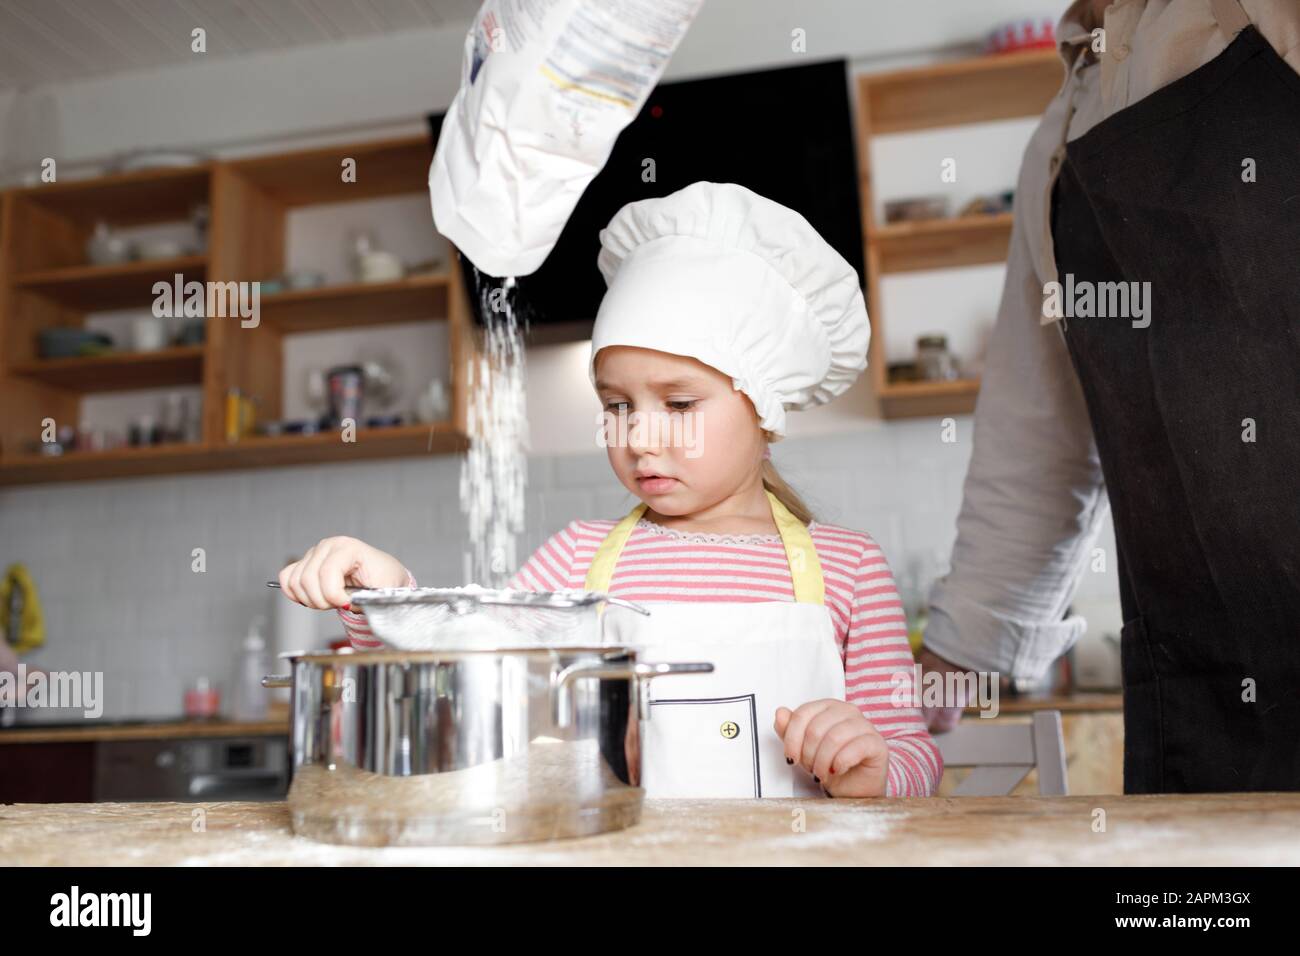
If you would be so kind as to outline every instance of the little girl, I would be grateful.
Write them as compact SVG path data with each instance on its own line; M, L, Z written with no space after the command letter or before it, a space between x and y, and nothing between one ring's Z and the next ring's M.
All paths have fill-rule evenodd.
M512 589L603 591L647 606L647 619L622 610L605 618L645 661L712 661L715 673L659 677L652 682L651 715L640 743L644 784L650 796L927 796L934 792L943 764L917 710L896 700L900 685L910 701L912 664L903 611L886 558L869 534L818 522L770 463L769 444L785 434L785 411L827 402L847 389L865 366L870 327L855 271L796 213L736 185L699 182L667 197L628 204L602 232L598 264L609 286L594 327L590 377L605 408L604 442L614 474L642 503L622 520L574 520L540 547L510 581ZM337 607L355 647L379 647L360 614L350 612L343 586L414 587L414 579L399 560L352 538L327 538L279 575L285 595L314 608Z

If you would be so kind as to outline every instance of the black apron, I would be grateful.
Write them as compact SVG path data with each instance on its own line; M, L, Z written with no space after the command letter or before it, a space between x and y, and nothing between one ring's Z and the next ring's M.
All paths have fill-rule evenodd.
M1125 793L1300 790L1300 79L1247 20L1215 3L1215 13L1228 35L1246 24L1220 56L1184 78L1113 115L1070 144L1052 196L1052 227L1059 281L1150 283L1149 319L1095 315L1062 319L1062 333L1085 396L1114 517L1123 618L1124 782ZM1247 160L1254 160L1255 182L1242 181Z

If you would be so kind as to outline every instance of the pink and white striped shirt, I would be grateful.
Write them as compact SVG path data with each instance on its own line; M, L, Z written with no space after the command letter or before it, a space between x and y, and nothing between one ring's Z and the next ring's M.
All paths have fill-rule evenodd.
M354 612L349 609L338 608L338 613L352 647L363 650L384 648L383 641L375 637L363 612ZM417 588L417 581L408 569L404 569L407 575L407 588Z
M906 620L890 569L881 549L868 534L814 521L808 527L823 570L826 603L831 611L846 676L846 700L856 705L886 741L890 751L886 796L928 796L934 793L942 772L942 759L916 707L895 704L896 675L904 675L903 688L911 697L913 658L907 639ZM794 589L784 545L779 535L726 535L673 530L642 518L630 534L615 569L608 593L633 601L714 602L794 601ZM508 583L511 588L545 591L584 588L587 572L599 545L618 522L611 520L575 520L544 543ZM381 647L365 626L363 616L339 611L354 647Z

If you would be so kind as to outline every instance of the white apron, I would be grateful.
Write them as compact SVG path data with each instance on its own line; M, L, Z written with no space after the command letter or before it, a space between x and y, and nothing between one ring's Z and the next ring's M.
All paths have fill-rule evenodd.
M815 699L845 699L844 668L835 639L832 617L824 602L824 583L820 562L808 530L771 492L767 493L791 569L796 601L728 602L644 602L649 617L607 605L605 622L619 643L636 646L640 660L651 662L711 662L714 673L656 677L644 685L650 688L649 719L641 723L641 781L647 797L728 798L823 796L822 789L802 767L786 764L783 744L774 727L777 707L794 708ZM595 554L585 585L588 591L608 591L619 555L647 505L641 503L612 530Z

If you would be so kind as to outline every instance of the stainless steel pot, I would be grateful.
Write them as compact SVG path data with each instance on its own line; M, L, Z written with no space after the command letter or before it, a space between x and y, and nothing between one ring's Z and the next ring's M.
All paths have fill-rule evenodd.
M588 835L629 826L641 818L640 720L649 718L647 681L659 675L712 672L710 663L642 663L633 648L607 645L452 651L380 651L285 654L293 674L263 680L264 687L292 687L293 776L288 798L294 832L324 842L367 845L499 844Z

